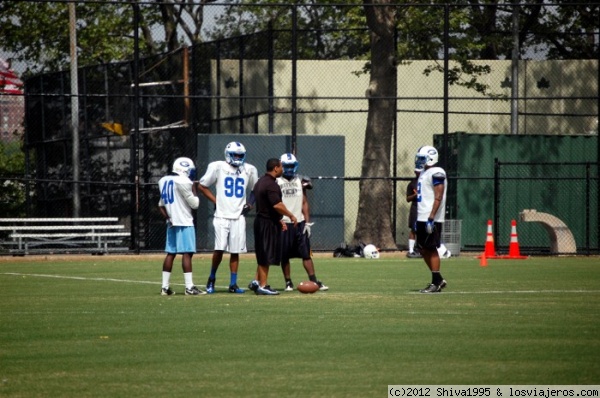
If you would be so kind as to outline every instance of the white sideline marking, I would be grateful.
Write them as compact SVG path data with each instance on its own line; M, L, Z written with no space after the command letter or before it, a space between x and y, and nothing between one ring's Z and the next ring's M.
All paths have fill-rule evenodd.
M129 283L152 284L156 284L160 285L162 282L140 281L132 280L128 280L109 278L91 278L85 277L67 276L59 275L37 274L15 273L2 273L2 275L24 276L33 277L47 278L68 279L78 280L99 281L122 282Z
M163 282L149 281L128 280L109 278L92 278L84 277L68 276L60 275L38 274L14 273L0 273L0 275L26 276L31 277L49 278L66 279L78 280L95 281L101 281L120 282L127 283L150 284L161 285ZM179 286L183 286L186 284L180 283L171 283L171 285ZM228 286L220 286L216 285L215 287L220 288L228 288ZM205 285L195 285L201 287L205 287Z
M600 293L600 290L583 290L580 289L576 290L512 290L500 291L496 290L484 291L445 291L438 295L467 294L538 294L549 293L558 294L563 293L568 294L595 293ZM40 274L12 273L0 273L2 275L22 276L46 278L69 279L76 280L99 281L103 281L129 283L148 284L160 285L162 282L150 281L144 281L109 278L94 278L71 276L58 275ZM417 291L412 291L408 294L425 295ZM226 288L229 286L215 286L219 288ZM439 296L436 294L429 294L426 296ZM174 285L179 285L183 286L184 284L171 283ZM201 287L205 287L205 285L196 285Z

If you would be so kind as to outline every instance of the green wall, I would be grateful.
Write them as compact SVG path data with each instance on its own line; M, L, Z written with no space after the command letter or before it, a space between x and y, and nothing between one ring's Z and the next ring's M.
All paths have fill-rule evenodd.
M494 218L494 160L500 161L498 215L496 249L501 250L507 248L510 241L511 219L517 220L518 226L517 231L521 249L542 249L549 246L549 240L546 232L539 223L519 223L519 213L526 208L555 215L566 223L573 233L579 250L589 244L591 248L598 248L598 167L595 163L587 167L583 164L577 165L564 163L597 162L598 136L503 135L453 133L448 135L449 148L447 169L449 178L448 203L448 219L462 219L462 230L461 243L463 248L484 247L488 220ZM435 135L434 146L442 148L443 135ZM532 165L507 165L512 162L528 163Z

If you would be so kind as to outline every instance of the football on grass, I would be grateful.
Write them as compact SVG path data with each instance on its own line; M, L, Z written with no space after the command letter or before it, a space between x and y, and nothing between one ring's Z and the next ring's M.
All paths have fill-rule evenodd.
M302 293L313 293L319 290L319 286L317 283L310 281L304 281L297 285L297 290L301 292Z

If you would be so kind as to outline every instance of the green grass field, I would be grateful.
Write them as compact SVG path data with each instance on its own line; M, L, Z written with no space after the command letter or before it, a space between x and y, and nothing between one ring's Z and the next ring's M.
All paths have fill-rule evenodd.
M117 256L0 258L0 281L2 288L0 335L0 397L63 397L220 396L308 397L386 396L387 384L429 385L600 384L600 262L597 257L535 258L524 260L491 260L482 268L476 258L464 256L443 260L442 272L449 285L442 294L424 295L416 292L431 280L422 259L409 260L400 255L374 260L324 257L315 258L317 274L331 290L304 296L296 291L273 297L228 294L225 290L229 280L228 263L222 264L216 284L221 288L215 295L195 297L183 296L183 279L179 263L172 276L172 286L178 295L167 297L159 296L162 256ZM210 266L208 254L194 258L194 280L204 286ZM240 262L240 286L246 286L256 270L252 255ZM270 285L281 290L284 284L279 267L271 270ZM295 283L307 278L299 260L292 263Z

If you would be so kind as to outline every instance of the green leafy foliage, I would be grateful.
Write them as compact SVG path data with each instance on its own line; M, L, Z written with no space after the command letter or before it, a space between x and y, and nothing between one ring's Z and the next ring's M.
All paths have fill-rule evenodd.
M0 176L2 176L2 186L0 189L0 218L5 217L17 217L24 215L25 195L25 187L23 182L17 179L23 175L24 169L24 154L21 150L19 142L6 142L0 141Z
M3 50L14 54L14 60L24 62L27 66L24 76L40 73L68 69L70 60L69 3L63 2L38 2L9 0L0 2L0 35L3 39L1 45ZM78 63L80 67L111 62L134 59L134 8L130 2L110 1L108 2L84 2L76 3L77 31L77 43ZM140 55L144 56L175 50L185 44L201 42L200 33L203 21L203 6L215 0L204 0L199 2L179 4L178 2L144 2L139 5Z
M369 45L365 18L361 1L356 0L345 2L341 6L339 2L332 0L320 1L318 6L311 4L299 4L296 9L297 27L297 32L303 45L298 47L299 57L313 59L351 59L364 58L369 50ZM207 36L212 40L216 40L265 31L269 29L290 31L293 27L294 3L284 7L282 1L272 0L258 0L245 2L243 6L236 4L225 6L222 14L214 16L214 21L206 31ZM278 45L289 50L290 44L290 38L280 41Z
M30 2L15 2L10 1L0 3L0 36L4 37L2 45L4 49L14 53L16 61L24 61L29 68L25 75L44 71L55 71L67 68L70 55L69 12L67 3ZM80 66L131 58L133 53L133 42L131 38L131 10L120 4L102 3L81 3L76 6L77 24L78 59Z

